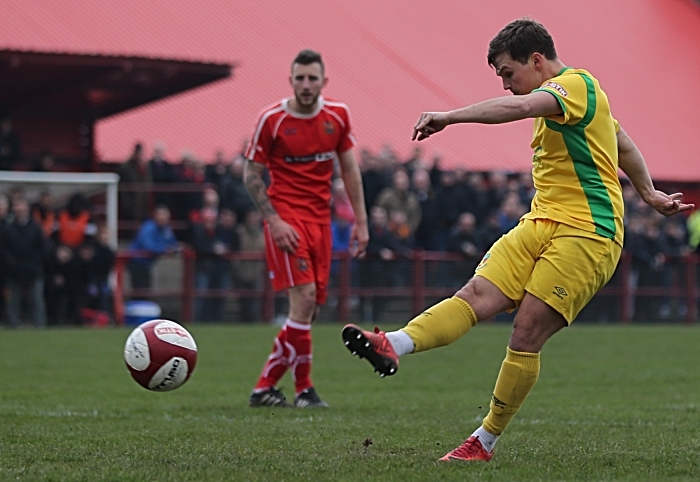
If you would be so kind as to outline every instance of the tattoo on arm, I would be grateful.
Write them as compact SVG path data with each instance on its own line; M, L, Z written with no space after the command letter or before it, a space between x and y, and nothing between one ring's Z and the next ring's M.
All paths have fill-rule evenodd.
M262 173L265 168L260 168L253 163L249 161L246 166L245 173L245 185L253 200L262 214L264 218L268 218L276 213L267 194L267 189L262 178Z

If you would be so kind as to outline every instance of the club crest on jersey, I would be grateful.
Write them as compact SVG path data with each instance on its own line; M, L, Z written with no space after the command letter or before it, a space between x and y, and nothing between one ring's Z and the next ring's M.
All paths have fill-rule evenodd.
M323 127L326 134L331 135L335 132L335 128L332 122L330 121L326 121L323 123Z
M284 135L293 136L297 134L297 129L293 127L289 128L284 129Z
M476 270L478 270L484 267L487 263L488 259L489 259L491 254L488 252L487 252L482 259L479 264L475 269Z
M297 258L297 268L298 270L303 272L307 270L308 268L308 264L306 259L304 258Z
M545 87L549 87L554 89L562 95L562 97L567 97L568 95L567 91L559 84L558 83L549 81L543 86Z

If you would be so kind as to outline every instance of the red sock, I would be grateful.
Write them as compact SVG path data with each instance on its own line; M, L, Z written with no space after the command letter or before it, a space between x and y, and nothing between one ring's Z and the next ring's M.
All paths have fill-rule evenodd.
M269 356L263 368L262 373L253 391L261 391L276 386L279 381L285 374L289 366L290 353L287 344L287 331L286 326L283 326L278 333L274 341L272 352Z
M304 390L313 386L310 376L312 363L312 348L311 325L296 322L288 320L286 325L287 331L287 342L290 348L292 355L289 361L295 384L296 394L300 393Z

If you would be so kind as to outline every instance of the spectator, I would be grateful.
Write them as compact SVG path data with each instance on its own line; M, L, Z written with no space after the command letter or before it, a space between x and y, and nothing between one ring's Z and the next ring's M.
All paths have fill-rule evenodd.
M470 202L467 189L464 184L457 182L457 176L455 172L448 170L444 171L440 170L438 178L439 180L439 185L436 189L435 198L435 203L439 208L435 220L436 228L433 242L435 242L441 251L445 250L450 230L457 220L461 212L470 210ZM433 171L440 168L434 166ZM431 173L431 178L434 174L435 173Z
M130 249L135 256L131 260L128 266L130 271L132 287L138 290L152 288L152 268L155 261L163 254L175 253L179 251L179 244L170 225L171 217L169 207L159 204L154 210L152 219L145 221L141 226L136 236L130 244Z
M478 226L482 225L490 213L500 208L500 203L498 203L489 187L485 173L473 172L467 176L466 182L469 194L467 207L465 210L473 213L476 217Z
M636 296L637 288L646 288L654 285L663 267L663 257L661 244L658 239L660 231L655 221L649 218L636 215L629 219L626 228L624 247L625 251L630 254L631 258L630 288L635 295L631 298L633 318L638 321L645 321L650 316L656 316L651 312L645 311L655 309L654 304L647 296Z
M182 156L181 168L178 181L181 183L190 185L193 188L181 193L175 195L177 211L175 215L177 219L188 219L191 212L202 208L204 184L205 184L205 165L199 160L189 151L183 151Z
M13 170L15 162L21 159L20 141L14 129L12 121L9 117L3 117L0 121L0 170Z
M664 262L660 278L660 286L665 287L673 287L683 272L682 268L684 261L682 257L690 252L687 241L687 234L684 225L680 219L676 218L667 218L662 221L662 225L661 246L664 257ZM664 296L661 300L661 304L659 308L659 317L663 319L669 319L674 313L674 303L672 298L668 296ZM676 314L680 317L685 316L687 308L684 298L680 296L680 301L677 305Z
M407 173L403 168L399 168L393 173L391 186L382 190L377 198L376 205L383 208L387 211L387 215L391 220L392 214L396 211L401 211L405 213L406 219L410 230L410 234L413 235L420 224L422 214L419 200L415 193L410 190L410 181Z
M72 248L63 244L59 244L50 250L46 264L44 297L45 295L47 314L53 325L75 325L79 323L78 297L78 275L79 263Z
M519 194L516 192L507 192L504 197L497 215L500 229L504 233L506 233L516 226L521 218L527 211L526 207L521 204Z
M218 215L219 207L219 195L214 187L207 187L203 189L201 205L198 209L193 210L188 213L188 220L192 226L203 221L202 216L204 213L213 213L215 220Z
M33 171L38 172L54 172L56 164L54 156L50 151L44 151L34 165Z
M230 289L232 282L231 262L226 257L231 253L239 250L240 246L236 225L235 213L227 209L220 212L218 223L216 212L209 209L204 209L200 221L193 226L192 237L192 244L197 256L195 263L195 285L198 295L195 305L195 321L221 321L225 297L220 294L212 294L206 291L213 290L222 291Z
M508 176L503 172L497 171L493 171L488 173L488 190L491 203L491 207L500 206L502 205L505 199L506 195L510 193L508 182Z
M111 290L109 284L109 276L114 265L115 257L115 251L109 244L109 230L104 226L100 226L93 241L84 242L77 250L78 269L77 284L79 314L83 322L87 323L99 316L110 318L111 308Z
M459 216L458 221L451 231L447 246L448 251L461 254L464 258L464 263L451 263L450 268L451 282L451 286L457 288L462 287L465 276L468 278L472 276L477 265L480 260L483 253L479 246L476 230L476 219L475 215L469 212L464 212Z
M120 177L120 204L123 214L121 218L136 221L143 221L147 216L149 204L149 192L152 185L152 179L144 155L142 143L136 143L129 159L118 168L117 172Z
M12 218L12 214L10 212L10 201L8 197L4 194L0 194L0 228L11 222Z
M237 227L241 252L256 253L263 253L265 249L265 239L261 213L257 209L246 212L243 223L239 223ZM234 262L234 271L237 287L248 290L262 290L265 277L265 264L262 260L238 260ZM239 298L240 308L240 319L245 322L252 322L261 320L261 299L253 296L243 296Z
M361 152L361 161L363 188L365 193L366 205L369 215L369 209L375 204L380 192L391 185L391 177L388 172L384 169L378 157L374 156L370 151L363 149Z
M236 155L232 161L228 175L223 176L218 184L222 207L225 207L232 210L236 213L238 219L241 220L245 219L247 212L256 208L244 184L243 177L245 159L240 155Z
M222 150L217 150L215 154L215 158L213 163L206 166L205 171L205 178L206 182L214 185L218 189L230 179L231 175L231 161L227 158Z
M74 249L87 240L91 240L96 233L97 229L90 212L90 205L88 200L80 193L76 193L71 196L67 205L64 209L60 210L57 217L56 229L54 235L54 241L59 245L64 245Z
M9 299L7 309L8 320L11 326L20 327L20 311L25 292L28 294L34 325L42 328L46 326L46 314L44 298L43 259L45 247L45 240L40 227L31 219L28 202L23 198L15 198L12 207L14 219L11 224L6 225L2 233L2 252L4 264L7 270L7 280L9 292Z
M39 195L39 197L36 203L32 204L31 209L32 218L41 227L45 237L50 238L56 229L56 225L57 221L54 209L54 202L52 193L48 190L44 190Z
M177 175L175 167L169 162L165 156L166 145L160 141L154 144L152 157L147 164L150 177L153 184L158 187L162 186L166 186L177 181ZM154 204L164 204L168 206L172 205L174 195L170 192L154 192Z
M409 177L413 177L414 172L417 170L421 170L425 169L426 165L426 161L424 159L421 146L415 146L411 155L404 163L404 167L408 173Z
M501 237L504 233L500 226L499 219L497 211L492 211L486 218L484 223L477 228L475 239L478 250L483 254L488 250L491 245Z
M412 178L412 188L418 199L421 211L421 220L415 233L416 247L430 251L441 251L444 247L438 234L438 224L439 214L442 207L438 205L432 186L429 173L424 169L418 169L414 171Z
M367 248L367 255L360 265L360 282L363 287L370 290L377 287L386 287L391 285L391 273L394 260L403 255L407 256L411 254L411 250L402 245L389 228L389 223L386 210L378 205L370 210L369 242ZM386 305L387 297L371 294L360 297L363 321L368 322L375 322L380 320Z

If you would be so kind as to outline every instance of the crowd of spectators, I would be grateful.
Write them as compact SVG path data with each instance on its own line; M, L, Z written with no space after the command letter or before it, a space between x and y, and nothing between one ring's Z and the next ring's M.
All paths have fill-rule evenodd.
M108 278L114 263L115 253L108 243L108 231L93 221L88 200L79 193L74 194L63 208L55 210L51 207L51 192L42 192L36 200L28 200L22 187L18 186L8 195L0 194L0 287L4 321L11 327L22 327L26 318L33 326L41 328L50 325L78 325L110 322L111 305ZM22 316L26 310L28 317Z
M352 261L353 284L363 288L404 287L411 284L411 257L416 250L452 253L457 260L428 272L428 283L456 288L465 283L490 245L515 225L528 208L534 194L530 173L474 172L461 168L445 168L439 154L427 160L418 146L408 159L400 159L388 145L376 153L364 148L359 153L371 235L365 259ZM179 160L169 161L164 144L154 144L150 158L142 144L136 143L129 158L116 169L120 176L120 219L138 224L128 247L134 256L128 265L134 297L146 297L153 286L151 271L160 254L177 253L187 244L196 254L194 283L197 294L194 310L194 320L218 321L224 318L225 293L230 289L259 290L264 282L264 262L245 260L229 261L229 253L264 251L262 220L242 181L245 161L241 155L227 157L220 151L209 165L183 151ZM5 311L9 325L19 325L18 310L22 308L21 295L29 296L33 322L38 325L80 323L89 308L109 313L107 277L115 256L107 246L104 228L97 228L85 199L76 194L63 209L56 210L49 190L31 203L29 220L25 221L21 191L0 199L2 281L8 294ZM648 209L629 184L623 184L626 207L626 251L632 258L631 287L669 286L681 275L681 255L698 250L700 243L700 216L664 218ZM340 177L334 179L332 230L334 251L347 251L354 216ZM664 296L640 296L634 303L635 320L648 320L682 315L686 307ZM364 321L379 321L386 310L387 296L364 296L357 300ZM248 295L239 298L240 321L260 320L260 300ZM185 229L172 229L172 220L184 221ZM340 266L332 264L332 280ZM30 253L43 252L41 258Z

